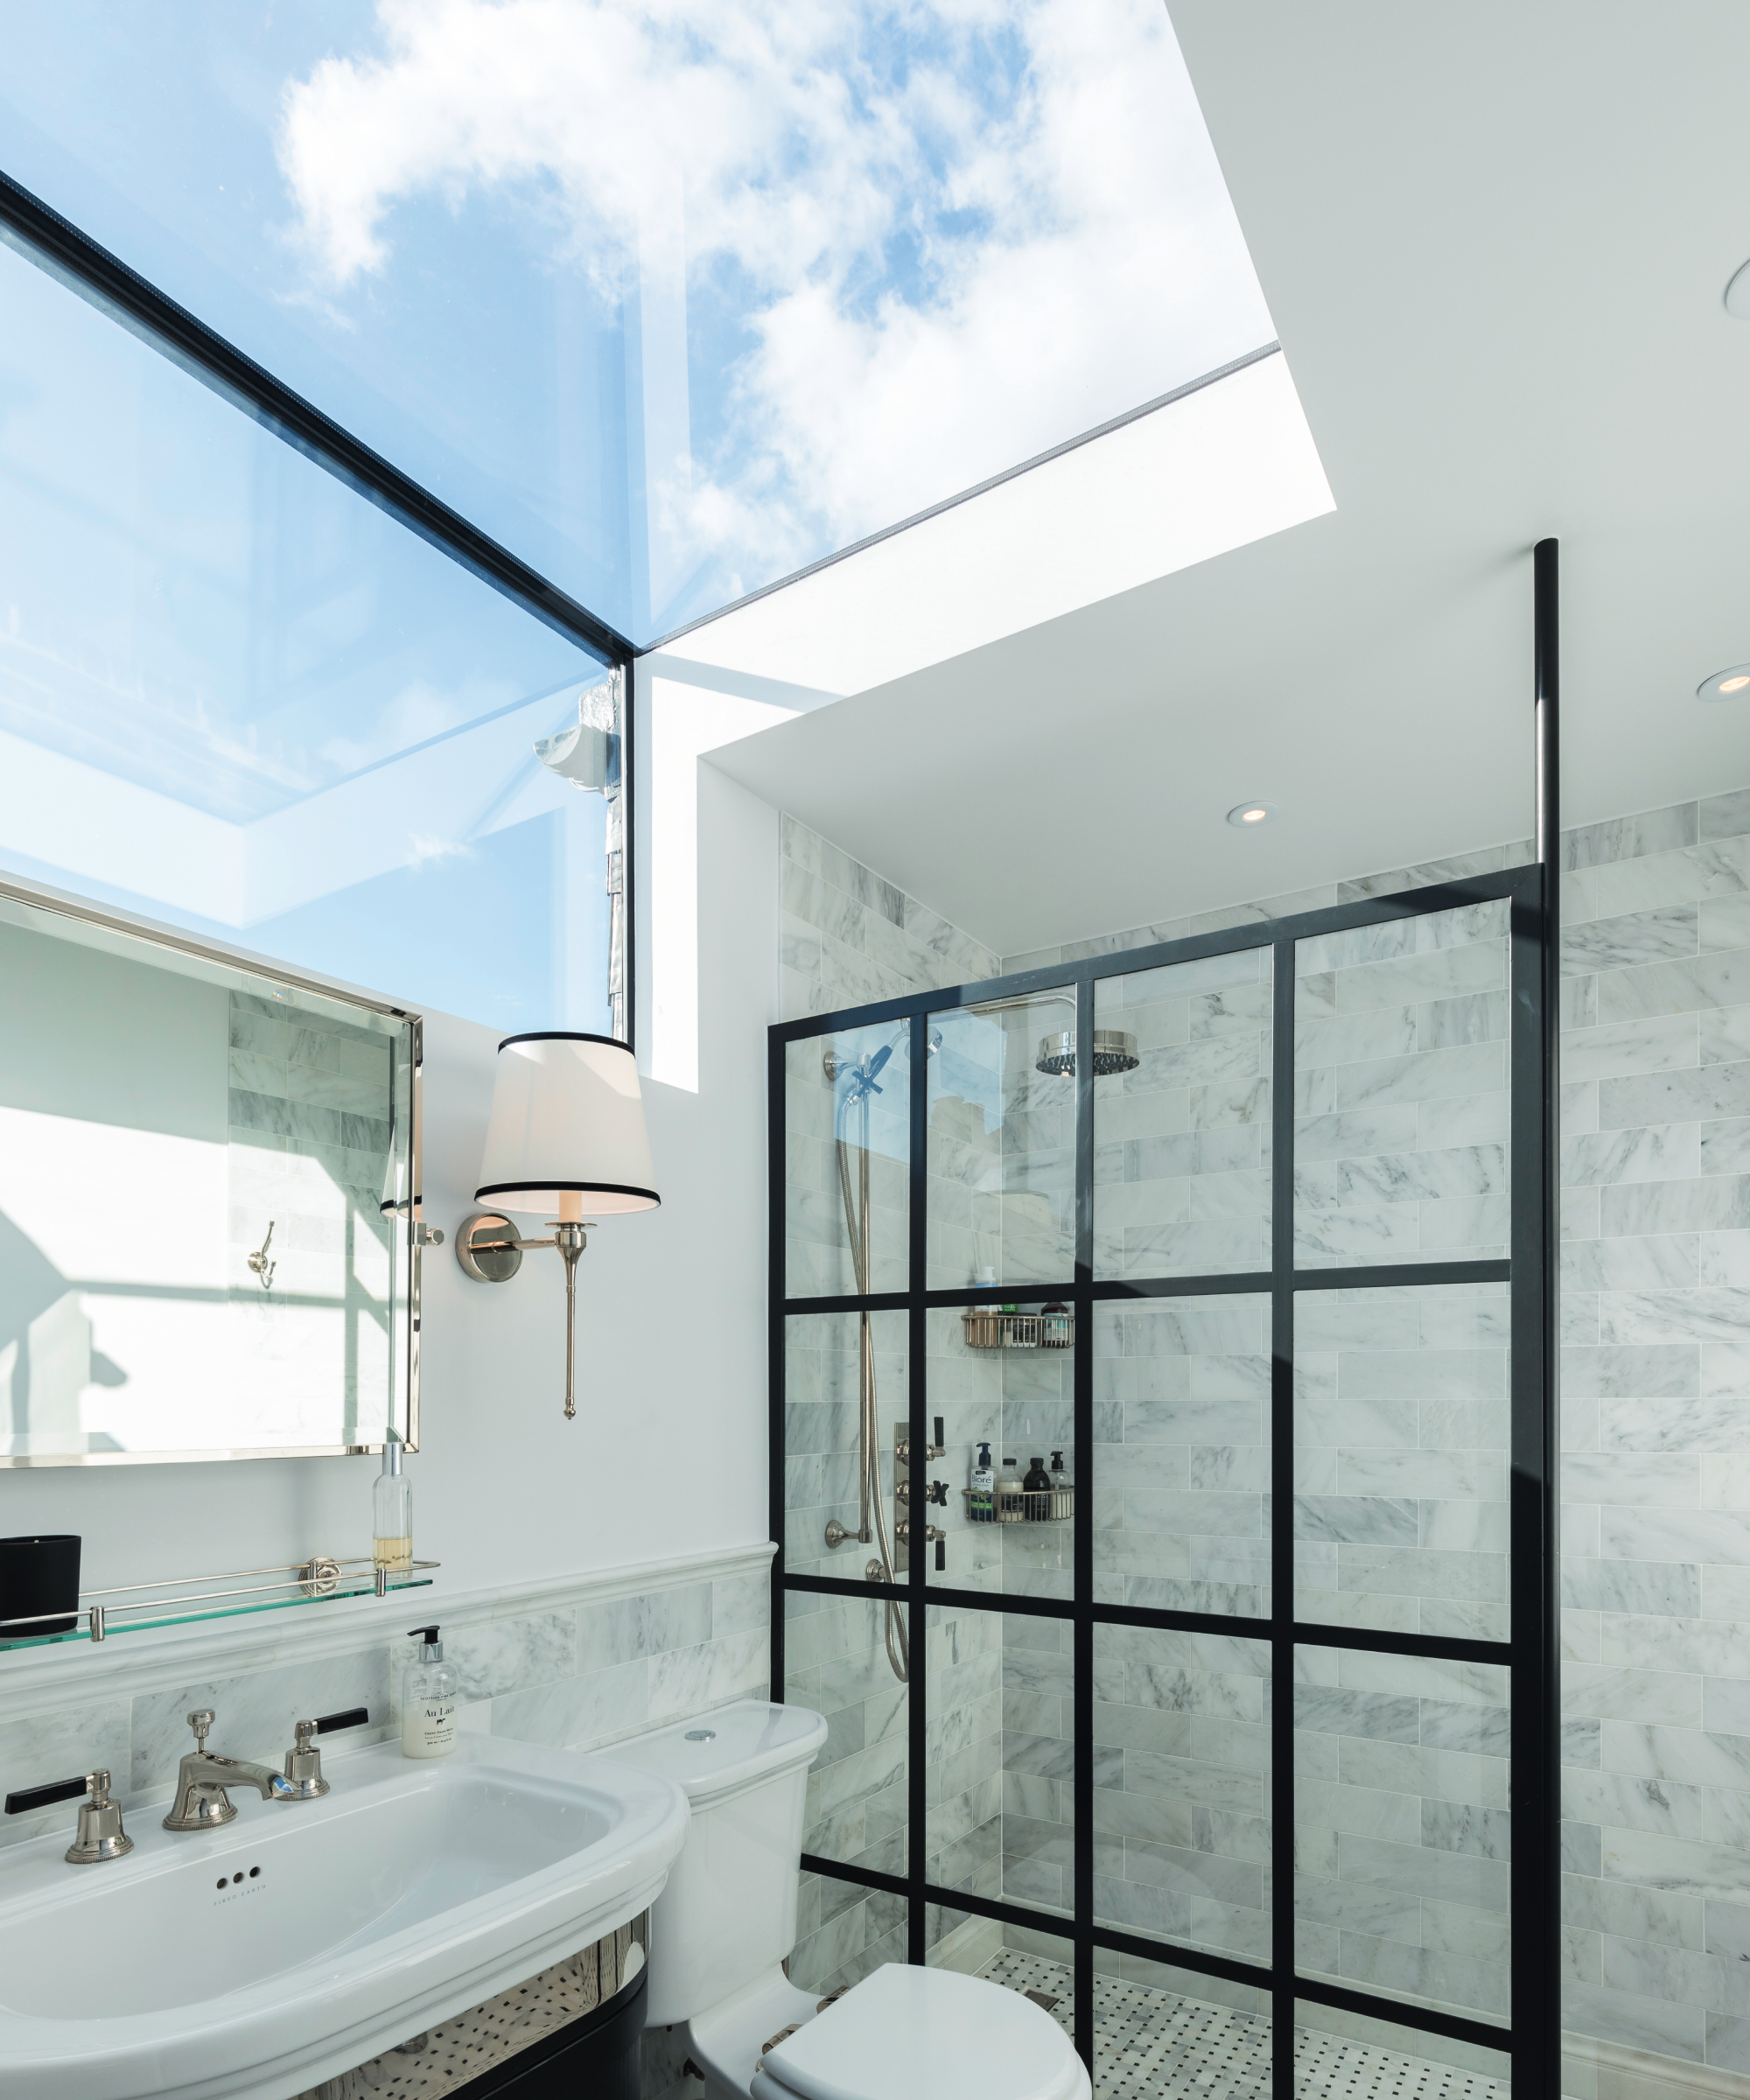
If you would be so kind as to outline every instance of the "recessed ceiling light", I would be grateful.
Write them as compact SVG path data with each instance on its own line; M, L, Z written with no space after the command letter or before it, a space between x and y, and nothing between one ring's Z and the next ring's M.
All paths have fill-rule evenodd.
M1750 664L1740 664L1727 668L1703 681L1697 690L1697 696L1704 701L1717 701L1740 694L1750 688Z
M1254 801L1242 803L1230 809L1226 821L1237 827L1254 827L1270 821L1278 813L1277 805L1265 801Z
M1740 318L1750 318L1750 262L1746 262L1730 279L1724 293L1724 304L1728 314Z

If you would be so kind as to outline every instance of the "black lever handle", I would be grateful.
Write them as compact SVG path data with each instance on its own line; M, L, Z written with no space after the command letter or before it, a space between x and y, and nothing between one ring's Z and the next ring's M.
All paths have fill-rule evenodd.
M368 1723L369 1718L368 1708L358 1707L318 1718L315 1723L315 1730L319 1734Z
M5 1797L4 1812L9 1815L27 1813L88 1795L89 1788L88 1774L10 1793Z

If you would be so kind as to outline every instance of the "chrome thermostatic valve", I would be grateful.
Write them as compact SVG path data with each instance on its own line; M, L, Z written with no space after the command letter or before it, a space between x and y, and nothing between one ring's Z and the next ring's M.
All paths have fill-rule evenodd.
M101 1768L85 1775L8 1794L4 1803L6 1815L28 1814L88 1792L88 1798L80 1802L75 1841L64 1855L66 1862L76 1865L96 1864L122 1858L133 1850L133 1841L123 1830L121 1805L109 1798L110 1772Z
M163 1819L163 1827L174 1832L214 1829L234 1820L238 1812L225 1790L232 1783L253 1785L264 1799L292 1800L316 1797L313 1794L301 1795L283 1773L250 1761L235 1760L205 1749L206 1738L215 1717L213 1710L197 1710L186 1717L196 1737L196 1748L182 1756L172 1811Z

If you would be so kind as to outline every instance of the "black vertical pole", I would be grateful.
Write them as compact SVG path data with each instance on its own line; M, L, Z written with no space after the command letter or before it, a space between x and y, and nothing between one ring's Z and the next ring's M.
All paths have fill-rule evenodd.
M1558 1046L1559 979L1558 620L1558 542L1545 538L1534 547L1534 708L1537 881L1534 895L1516 895L1512 905L1512 1016L1511 1442L1510 1496L1512 1696L1511 2058L1515 2093L1557 2093L1560 2089L1559 1834L1560 1726L1557 1597L1557 1522L1559 1228Z
M774 1030L768 1033L767 1082L768 1203L768 1496L770 1535L775 1547L771 1564L770 1617L770 1698L776 1702L785 1698L785 1592L786 1378L786 1100L787 1056L785 1045Z
M1074 1358L1073 1414L1076 1475L1082 1482L1074 1530L1073 1732L1074 2020L1076 2046L1092 2079L1096 2075L1093 1922L1095 1907L1094 1755L1093 1489L1094 1218L1096 980L1091 973L1077 980L1076 990Z
M1295 1934L1293 1896L1295 1799L1293 1705L1294 1693L1294 1260L1293 1201L1295 942L1278 942L1272 951L1271 1164L1270 1638L1272 2085L1273 2100L1294 2100Z
M911 1528L905 1583L909 1593L906 1612L909 1660L906 1701L908 1740L907 1858L907 1963L924 1964L928 1950L927 1907L921 1892L928 1878L927 1785L928 1615L925 1592L929 1550L927 1536L932 1506L923 1498L932 1469L928 1459L928 1313L925 1305L928 1254L928 1015L921 1012L909 1021L909 1163L907 1339L909 1478L913 1493L906 1511ZM892 1511L896 1534L900 1514L896 1496Z

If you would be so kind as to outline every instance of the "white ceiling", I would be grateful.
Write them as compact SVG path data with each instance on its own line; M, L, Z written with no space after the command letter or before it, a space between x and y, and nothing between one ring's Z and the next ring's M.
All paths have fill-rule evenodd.
M716 753L712 760L1005 954L1524 836L1530 827L1530 543L1555 533L1563 547L1564 818L1578 822L1750 783L1750 705L1698 704L1697 682L1750 654L1750 325L1724 315L1722 288L1750 253L1750 191L1743 174L1742 83L1750 76L1750 11L1738 0L1472 0L1464 8L1405 7L1400 0L1175 0L1171 11L1338 507L1331 514L826 706ZM1226 809L1251 796L1279 802L1280 821L1254 835L1226 825Z

